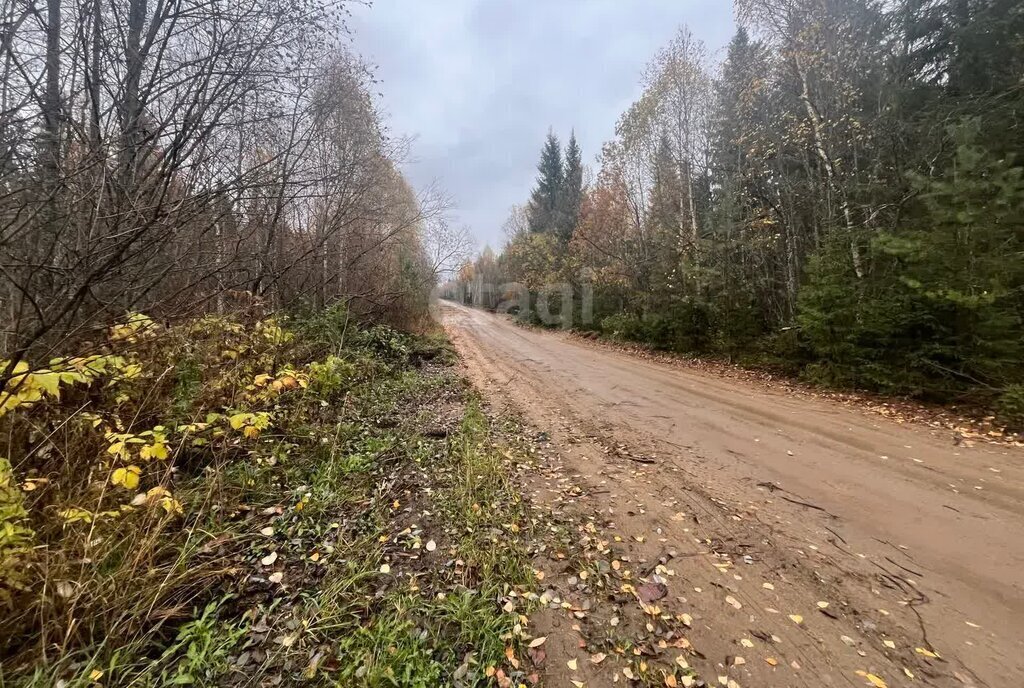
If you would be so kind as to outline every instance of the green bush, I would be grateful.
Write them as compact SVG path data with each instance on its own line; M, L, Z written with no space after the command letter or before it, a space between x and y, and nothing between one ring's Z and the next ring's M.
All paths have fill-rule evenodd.
M355 374L355 365L336 356L330 355L322 362L312 362L309 367L309 378L310 388L321 397L327 400L335 397L345 390Z
M1012 384L1006 388L1000 396L998 400L996 408L1000 419L1008 425L1015 428L1024 428L1024 384Z
M14 480L10 463L6 458L0 458L0 608L9 607L18 593L27 589L31 576L29 561L35 537L33 531L27 526L28 514L25 508L22 490Z

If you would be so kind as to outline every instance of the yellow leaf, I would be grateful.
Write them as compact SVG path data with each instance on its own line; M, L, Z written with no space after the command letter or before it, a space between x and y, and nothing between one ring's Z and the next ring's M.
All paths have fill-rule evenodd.
M60 511L59 515L64 519L65 523L71 523L79 521L87 523L91 523L93 519L92 513L88 511L75 507L73 507Z
M30 384L37 387L48 395L53 397L58 400L60 396L60 388L61 374L48 371L39 371L29 376L28 380Z
M258 438L260 433L259 429L253 426L246 426L243 431L243 435L248 439L254 439Z
M246 413L239 413L229 417L228 421L232 429L238 430L247 425L252 417L252 414Z
M103 671L97 669L93 669L90 673L89 677L91 681L97 681L103 677L104 673Z
M170 497L165 497L160 500L161 507L169 514L175 514L179 515L183 514L183 508L180 502Z
M149 500L154 500L160 498L166 497L170 497L171 493L165 488L160 486L157 486L152 488L147 491L146 495Z
M929 658L939 658L938 654L925 648L921 647L915 648L915 652Z
M866 676L867 680L871 682L876 688L887 688L886 682L881 678L873 674L869 673Z
M127 489L134 490L138 487L141 473L141 469L137 466L132 465L120 468L114 470L111 478L112 484L122 486Z
M167 445L162 442L156 442L153 444L144 446L140 451L140 458L147 459L154 458L163 460L167 459L169 455Z

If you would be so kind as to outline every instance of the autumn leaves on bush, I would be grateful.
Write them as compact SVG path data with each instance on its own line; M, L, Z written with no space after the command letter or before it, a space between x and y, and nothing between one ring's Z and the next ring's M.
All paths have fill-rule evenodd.
M221 478L222 467L237 461L264 463L289 450L274 426L309 417L303 409L318 408L355 378L355 366L333 355L307 366L286 361L312 358L310 346L296 346L294 333L272 320L247 323L212 316L173 327L163 327L140 313L109 329L105 340L83 356L55 358L44 369L20 362L3 366L9 371L0 406L7 458L0 461L0 597L6 619L2 643L5 656L22 653L27 661L52 654L73 662L75 650L98 645L138 642L154 630L154 612L166 619L189 612L190 601L217 575L216 566L197 564L195 528L210 528L231 489Z

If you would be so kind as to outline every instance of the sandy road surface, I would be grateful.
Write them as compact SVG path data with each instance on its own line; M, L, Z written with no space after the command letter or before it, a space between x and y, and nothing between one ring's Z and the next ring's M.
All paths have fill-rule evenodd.
M685 589L672 584L672 602L695 613L694 644L708 658L701 675L727 674L742 685L869 685L861 670L883 678L889 685L1024 686L1024 451L993 446L957 447L951 436L932 429L899 425L872 414L813 399L789 397L754 383L739 382L637 358L561 335L520 328L505 318L451 304L440 305L441 317L475 381L493 401L515 405L564 447L566 479L580 484L578 506L605 515L606 523L622 532L640 561L652 560L668 546ZM727 558L730 568L701 566L687 555ZM751 635L772 639L738 649L735 642ZM734 654L747 654L743 667L728 666ZM829 601L828 614L818 609L818 601ZM641 544L634 532L652 533Z

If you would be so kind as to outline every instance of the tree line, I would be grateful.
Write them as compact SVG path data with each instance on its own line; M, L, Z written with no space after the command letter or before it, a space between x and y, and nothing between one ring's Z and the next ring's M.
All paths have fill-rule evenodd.
M576 325L672 350L723 355L736 360L777 366L820 383L935 399L995 405L1008 418L1024 421L1024 165L1024 10L1012 0L736 0L739 29L717 59L685 26L654 56L641 76L641 95L618 120L615 137L600 152L593 180L582 190L576 215L558 211L551 192L559 176L552 138L544 145L536 190L525 207L514 208L507 224L508 241L499 256L487 251L461 271L462 284L520 282L536 295L553 283L593 288L593 319ZM495 306L507 295L492 289L484 305Z
M425 314L426 296L457 238L445 222L446 199L436 190L415 191L399 171L407 142L389 133L371 95L373 71L346 48L345 4L339 0L239 0L211 3L194 0L49 0L42 5L24 0L3 0L0 63L0 355L9 374L19 360L43 361L75 342L95 341L97 330L137 310L165 320L254 306L264 311L299 305L321 306L341 300L356 311L407 323Z

